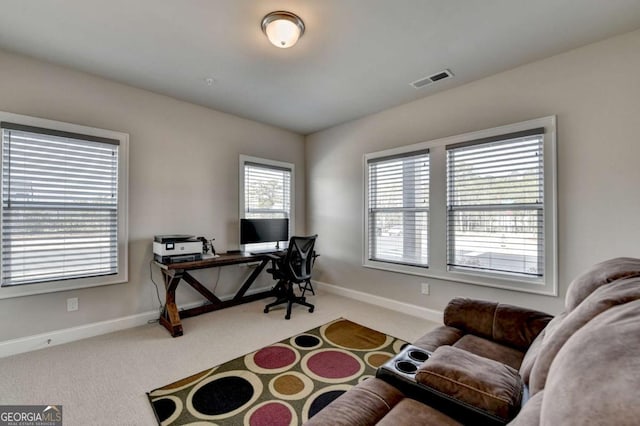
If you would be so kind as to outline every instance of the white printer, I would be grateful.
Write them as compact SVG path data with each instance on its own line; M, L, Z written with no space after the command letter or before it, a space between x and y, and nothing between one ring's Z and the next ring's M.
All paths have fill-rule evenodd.
M159 262L164 264L184 262L194 261L202 259L202 254L203 246L202 242L191 235L156 235L154 238L153 247L154 259Z

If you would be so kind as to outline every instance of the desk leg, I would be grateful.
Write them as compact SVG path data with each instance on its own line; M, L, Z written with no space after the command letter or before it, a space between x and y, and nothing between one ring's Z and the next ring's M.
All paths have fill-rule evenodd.
M165 306L160 319L160 323L171 333L172 337L183 336L183 331L179 313L175 300L175 291L182 277L183 271L177 269L173 275L163 270L166 291Z

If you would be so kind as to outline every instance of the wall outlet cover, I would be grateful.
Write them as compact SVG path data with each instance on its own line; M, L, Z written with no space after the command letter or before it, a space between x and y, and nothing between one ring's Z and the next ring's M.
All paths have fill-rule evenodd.
M75 298L68 298L67 301L67 311L69 312L73 311L77 311L79 303L78 304L78 299L77 297Z

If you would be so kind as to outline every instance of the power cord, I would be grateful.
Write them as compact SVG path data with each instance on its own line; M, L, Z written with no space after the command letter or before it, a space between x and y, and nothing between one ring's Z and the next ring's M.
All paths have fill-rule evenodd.
M153 261L152 259L149 263L149 269L151 282L152 282L155 288L158 302L159 302L159 314L161 317L163 310L164 306L161 300L159 291L158 286L154 279L153 278ZM155 320L149 320L148 323L150 324L160 321L157 319Z
M158 285L155 281L153 277L153 259L149 263L149 269L151 282L152 282L155 288L158 302L159 302L159 315L161 316L163 311L164 305L161 300ZM220 280L222 267L218 267L218 272L216 280L213 288L210 292L215 293ZM154 320L149 320L148 323L149 324L155 323L159 321L158 318Z
M218 267L218 272L217 276L216 281L212 290L210 291L213 293L215 293L216 290L220 279L222 267Z

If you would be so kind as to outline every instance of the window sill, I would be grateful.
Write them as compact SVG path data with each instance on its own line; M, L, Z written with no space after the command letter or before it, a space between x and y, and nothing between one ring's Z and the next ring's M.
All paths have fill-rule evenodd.
M124 283L128 282L128 276L124 273L100 277L83 278L64 281L54 281L43 283L26 284L10 286L0 286L0 299L5 299L43 294L73 290Z
M390 263L378 261L368 260L364 260L363 266L368 268L400 273L411 275L422 276L428 276L429 267L420 267L408 265L397 263Z
M456 283L475 285L514 291L554 297L558 296L556 280L554 278L551 283L546 283L542 280L513 277L506 278L502 275L486 273L472 273L460 271L438 271L427 268L421 268L402 265L389 264L381 262L364 261L363 266L367 268L430 278Z

